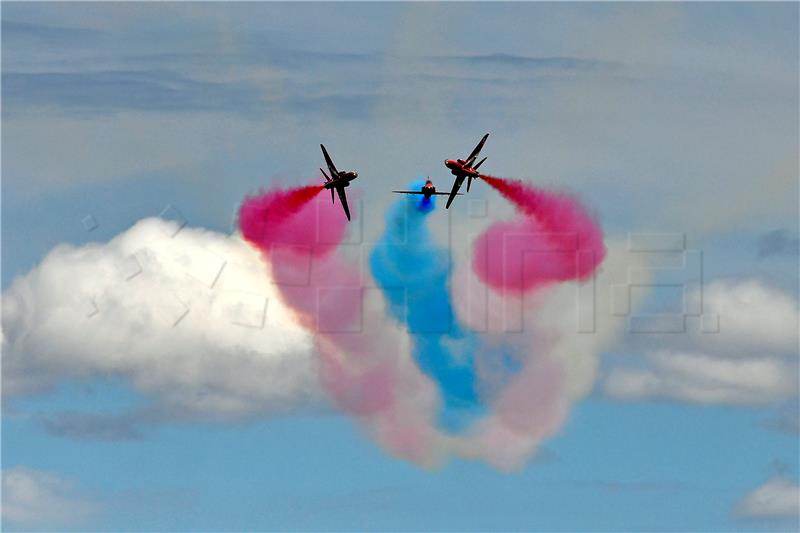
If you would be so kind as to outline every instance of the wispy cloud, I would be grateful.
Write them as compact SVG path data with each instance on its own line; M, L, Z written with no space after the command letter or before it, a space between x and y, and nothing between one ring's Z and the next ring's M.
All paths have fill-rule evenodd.
M771 359L757 359L731 360L710 356L706 354L680 353L662 351L649 355L647 359L649 366L645 369L615 369L609 376L605 384L605 390L612 397L623 400L639 400L651 398L663 398L701 404L760 405L781 402L798 395L797 364Z
M107 71L80 73L38 73L4 72L2 80L4 99L7 105L13 110L25 107L42 107L52 106L66 110L93 112L130 110L175 112L196 111L230 111L250 115L264 113L266 103L257 87L241 83L214 83L194 80L164 71Z
M140 440L143 435L141 424L153 423L153 417L139 411L133 411L117 414L70 412L61 412L41 418L40 422L45 431L54 436L80 440L119 441L124 440Z
M641 335L637 344L646 354L644 367L627 366L612 368L604 384L605 393L621 400L640 400L650 398L661 398L700 404L757 405L779 404L798 396L798 314L797 303L788 295L754 280L736 281L717 280L688 295L688 308L701 308L705 317L719 320L719 330L687 331L682 333Z
M796 483L778 475L772 478L746 495L737 505L735 509L736 515L742 518L757 519L792 519L794 531L800 528L800 486Z
M762 421L759 425L766 429L786 434L792 436L796 436L800 435L800 405L796 402L790 402L790 404L784 407L779 409L768 418Z
M463 65L492 67L501 66L512 67L522 70L541 70L584 71L613 70L621 67L623 65L610 61L598 60L587 58L565 56L561 57L538 57L501 53L491 53L493 54L450 56L429 56L425 58L434 63L443 64L458 64Z
M758 258L767 258L773 256L782 256L797 257L800 252L800 239L797 232L792 232L783 228L770 231L761 235L758 240Z
M100 37L104 33L95 29L69 27L53 26L5 19L1 21L4 45L10 44L14 45L16 41L23 41L19 44L30 44L34 42L53 45L63 45L85 44L88 40Z
M99 503L80 492L72 482L52 473L19 466L2 471L2 521L21 528L43 528L54 530L73 527L84 524L100 511Z

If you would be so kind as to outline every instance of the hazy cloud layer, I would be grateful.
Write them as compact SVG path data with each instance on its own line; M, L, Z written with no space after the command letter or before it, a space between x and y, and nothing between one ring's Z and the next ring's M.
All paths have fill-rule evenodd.
M602 214L677 231L718 232L733 227L780 227L797 214L797 66L795 8L752 10L753 22L744 29L738 17L714 18L721 26L712 34L692 23L715 12L685 5L628 7L606 5L591 9L514 4L502 7L410 4L324 7L308 4L278 9L271 5L191 6L191 17L181 17L189 7L164 6L135 9L125 6L62 9L10 8L4 14L4 128L4 182L37 194L70 184L122 179L138 172L166 172L211 181L224 161L237 161L243 174L290 171L297 176L316 169L307 159L320 139L336 139L338 157L359 162L359 171L375 178L361 186L373 193L391 188L394 177L437 172L443 156L458 155L485 130L493 133L487 169L498 174L586 188ZM494 39L478 43L462 30L477 23ZM360 28L331 44L326 36L332 28L350 28L355 22ZM392 161L392 173L386 173L384 161Z

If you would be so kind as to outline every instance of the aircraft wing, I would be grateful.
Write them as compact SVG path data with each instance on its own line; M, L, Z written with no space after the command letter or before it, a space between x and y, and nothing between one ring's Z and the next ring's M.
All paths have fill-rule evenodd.
M395 190L391 191L394 193L411 194L421 195L425 195L426 193L421 191L402 191ZM427 193L427 194L434 195L439 195L448 196L451 194L449 193L444 192L436 191L438 192ZM463 193L456 193L457 195L461 195Z
M479 142L470 155L465 159L465 165L469 166L476 159L480 152L489 135L487 132Z
M334 179L338 178L338 171L336 168L324 146L321 144L320 146L324 155L325 160L329 170L331 174Z
M341 203L347 218L350 221L351 217L347 201L346 192L344 187L337 187L336 190L341 201Z
M445 207L449 208L454 199L455 196L459 194L458 191L464 179L464 175L459 175L458 177L457 175L450 193Z

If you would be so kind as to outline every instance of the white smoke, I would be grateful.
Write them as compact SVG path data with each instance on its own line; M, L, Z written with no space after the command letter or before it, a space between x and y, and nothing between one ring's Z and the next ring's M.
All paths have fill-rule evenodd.
M609 240L606 259L591 279L584 283L568 282L545 288L523 298L507 297L489 290L477 278L468 259L457 260L452 285L468 289L454 291L454 304L461 320L474 330L502 336L517 346L517 350L526 358L525 371L501 394L494 413L477 425L478 431L474 438L453 440L450 444L454 452L466 457L482 457L502 470L510 470L518 467L537 451L543 440L557 433L567 419L571 405L591 392L598 373L601 354L624 332L627 325L627 315L613 313L614 293L619 287L627 288L629 270L643 271L646 261L642 254L628 252L626 243ZM626 292L624 298L630 315L637 308L644 293Z

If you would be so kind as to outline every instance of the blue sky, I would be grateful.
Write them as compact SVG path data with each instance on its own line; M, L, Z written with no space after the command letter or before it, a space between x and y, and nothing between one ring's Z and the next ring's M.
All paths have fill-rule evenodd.
M346 530L705 531L798 530L797 510L758 508L752 494L775 478L798 482L797 385L797 375L798 215L798 4L655 4L430 4L10 3L2 8L2 273L4 334L2 447L4 530ZM303 369L256 383L245 355L227 353L228 341L175 331L140 350L97 333L73 328L61 310L102 281L102 269L154 226L127 233L139 220L164 212L222 237L230 233L237 205L246 193L276 184L299 185L317 178L318 143L325 142L339 166L358 168L362 212L350 230L368 244L380 238L390 189L429 174L440 189L447 188L442 158L462 155L488 130L486 170L576 192L598 215L611 243L642 233L684 234L687 249L702 251L705 302L719 318L721 335L638 335L618 330L590 358L598 368L577 388L566 423L513 473L457 457L429 470L386 453L363 426L330 408L320 391L309 391ZM469 216L474 203L463 202L446 218L437 210L428 216L433 237L459 259L469 239L487 221ZM671 291L645 287L638 312L680 312ZM512 211L480 183L469 195L487 206L488 220L508 218ZM185 379L183 350L208 362L208 373ZM159 312L172 313L169 300L131 300L132 310L156 301ZM215 236L207 248L217 253L230 243ZM297 396L274 385L286 382L306 392ZM655 272L653 282L668 283L676 273ZM681 254L648 258L674 265ZM89 215L98 225L88 230L81 222ZM201 390L209 404L190 403ZM302 345L301 332L285 333Z

